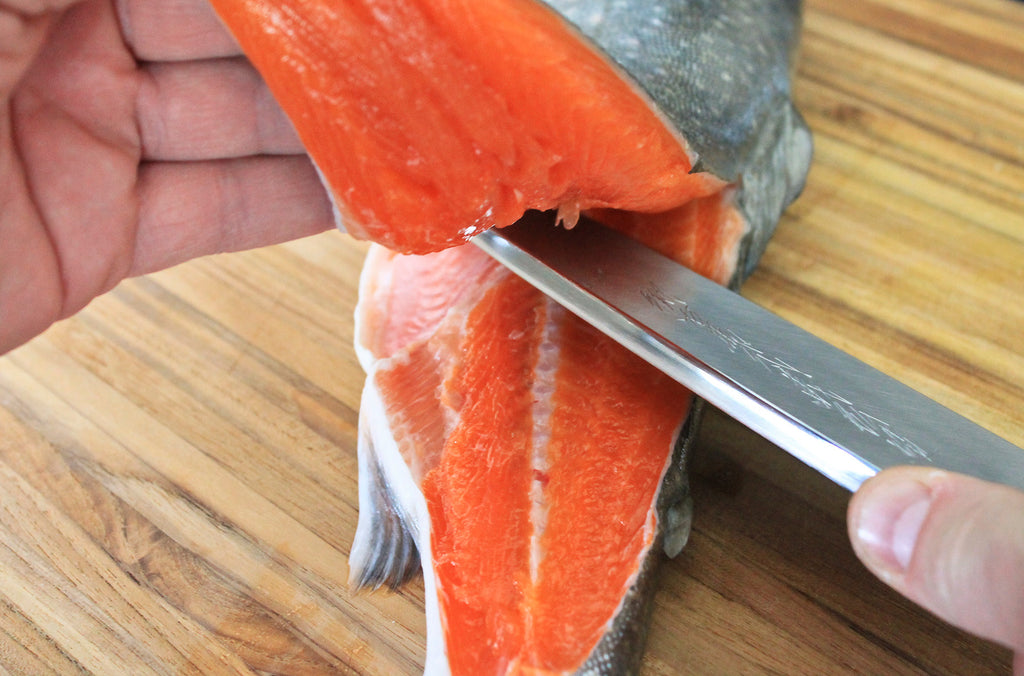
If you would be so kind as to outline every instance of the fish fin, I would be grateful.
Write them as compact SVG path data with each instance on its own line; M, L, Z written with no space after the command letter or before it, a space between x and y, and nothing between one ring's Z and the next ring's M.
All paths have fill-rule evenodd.
M704 401L698 397L694 397L689 414L683 424L675 446L672 463L663 481L658 506L660 534L663 552L670 558L676 557L686 546L691 532L694 507L689 485L689 460L698 437L704 410Z
M349 557L349 583L356 589L376 589L384 585L396 589L412 579L420 569L420 558L410 518L389 484L373 435L383 433L367 418L375 407L363 406L361 411L358 442L359 514L357 527ZM368 386L364 391L363 400L376 395L374 389Z

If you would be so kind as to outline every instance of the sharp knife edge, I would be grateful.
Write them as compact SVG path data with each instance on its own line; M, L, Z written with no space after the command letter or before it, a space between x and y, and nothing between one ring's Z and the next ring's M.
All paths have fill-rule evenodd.
M935 466L1024 489L1024 450L1016 446L774 314L623 235L583 218L573 231L555 226L553 215L530 212L515 225L478 234L472 242L541 291L729 415L852 492L882 468L906 464Z

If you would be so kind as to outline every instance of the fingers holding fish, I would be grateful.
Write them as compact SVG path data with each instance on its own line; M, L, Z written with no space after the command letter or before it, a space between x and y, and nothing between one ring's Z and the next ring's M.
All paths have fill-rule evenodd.
M58 319L74 313L128 276L164 268L198 255L270 244L332 227L332 212L315 171L295 143L291 128L267 98L264 87L204 0L169 0L157 3L114 0L0 0L0 119L0 181L5 209L0 210L0 229L20 243L0 258L0 314L14 319L0 326L0 352L13 348Z
M241 54L240 48L205 0L165 0L157 3L145 0L115 0L114 5L124 43L139 62L182 61L236 56ZM82 0L0 0L0 42L5 60L13 53L32 53L45 36L47 28L64 12L77 5L82 4Z
M275 157L255 157L207 162L145 163L139 168L139 216L130 276L160 270L199 256L264 246L312 234L334 227L332 208L316 172L309 160L301 155Z
M188 161L263 155L305 154L293 127L272 97L266 85L247 60L240 57L177 63L153 63L145 66L138 93L136 111L143 160Z
M115 0L125 42L138 61L183 61L237 56L242 53L235 40L224 27L206 0L162 0L156 3L149 0Z

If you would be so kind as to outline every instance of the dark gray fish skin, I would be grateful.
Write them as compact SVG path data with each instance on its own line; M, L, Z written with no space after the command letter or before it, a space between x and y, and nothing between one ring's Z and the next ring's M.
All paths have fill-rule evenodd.
M801 0L545 0L546 4L575 27L645 93L698 158L697 168L739 185L738 205L750 225L732 286L750 274L762 254L783 210L802 190L811 159L812 147L810 132L791 100L790 80L800 32L802 5Z

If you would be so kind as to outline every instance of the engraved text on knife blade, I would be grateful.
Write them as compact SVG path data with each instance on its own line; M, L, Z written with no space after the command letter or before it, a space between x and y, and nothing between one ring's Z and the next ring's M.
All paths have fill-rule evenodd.
M837 413L858 430L881 438L909 457L929 459L929 454L916 443L895 431L889 423L863 411L845 397L829 389L823 388L813 382L813 376L789 364L781 358L770 355L734 332L717 326L692 308L685 300L669 295L652 282L648 283L640 292L647 302L660 311L674 315L678 320L699 328L721 340L731 352L740 351L751 360L788 381L815 405Z

